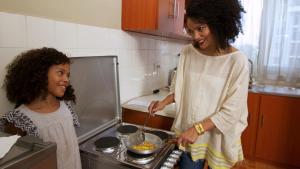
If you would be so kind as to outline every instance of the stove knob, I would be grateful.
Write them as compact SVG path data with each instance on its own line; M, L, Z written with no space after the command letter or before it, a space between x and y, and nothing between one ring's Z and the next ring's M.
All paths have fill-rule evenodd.
M174 163L167 161L163 163L163 166L170 167L168 168L173 168L175 164L176 163Z
M174 150L173 149L172 154L176 154L180 156L182 153L182 151L180 150Z
M169 156L173 158L178 159L180 158L180 155L171 153Z
M179 159L182 153L182 151L180 150L173 150L169 156L166 160L161 167L161 169L173 169L173 168Z
M172 169L172 168L165 166L163 166L159 169Z
M173 157L168 157L166 161L173 163L176 163L178 159L172 158Z

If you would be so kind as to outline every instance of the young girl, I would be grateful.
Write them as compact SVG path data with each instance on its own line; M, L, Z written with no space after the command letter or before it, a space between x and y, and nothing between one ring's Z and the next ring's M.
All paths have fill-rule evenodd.
M78 117L73 111L70 102L75 102L75 97L73 87L69 84L70 68L70 59L64 54L52 48L47 48L43 48L30 50L17 56L7 68L7 72L4 83L4 87L9 101L15 104L15 109L7 113L2 117L6 124L5 126L12 126L27 134L39 137L46 142L55 142L57 145L57 161L58 169L80 169L81 165L77 137L75 132L74 125L79 127Z
M180 164L180 169L200 169L204 167L205 160L207 161L209 168L216 169L220 168L224 169L232 167L243 159L243 155L241 143L241 135L247 124L247 99L249 76L248 64L247 57L229 43L233 42L241 30L241 14L245 11L238 0L190 0L187 7L185 25L187 32L193 39L193 43L185 47L181 52L176 77L173 83L175 87L171 88L171 93L164 99L160 101L153 101L148 108L150 113L154 113L162 109L168 104L175 102L177 110L175 119L172 128L178 135L177 143L184 152L181 157Z

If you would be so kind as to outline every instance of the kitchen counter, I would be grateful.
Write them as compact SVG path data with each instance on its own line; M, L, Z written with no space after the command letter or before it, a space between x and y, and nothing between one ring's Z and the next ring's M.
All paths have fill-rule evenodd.
M148 112L148 107L152 100L161 100L166 97L169 93L168 89L163 88L162 90L161 88L159 93L147 95L135 98L130 100L122 105L122 107L143 112ZM291 97L300 97L300 90L299 88L287 87L277 86L265 85L261 85L255 84L250 90L249 88L249 92L254 93L258 93L265 94L282 96ZM162 110L157 112L156 114L159 115L174 118L176 110L175 103L173 103L167 106Z
M170 92L166 89L160 89L160 92L158 93L148 95L135 98L130 100L122 105L122 107L129 109L131 109L143 112L148 112L148 106L150 105L151 101L157 100L161 100L166 97L169 93ZM168 117L174 118L175 116L176 109L175 107L175 103L171 103L173 104L168 105L162 110L155 113L155 114Z
M281 96L292 97L300 97L300 88L296 88L292 87L281 86L265 85L255 84L255 86L254 84L250 90L249 88L249 92L256 93L265 94Z
M41 168L46 169L56 169L57 167L56 144L48 142L44 142L40 139L32 136L27 135L18 139L17 141L12 147L6 155L1 159L0 160L0 168L3 169L20 169L18 168L35 169ZM9 136L9 134L0 131L0 137L3 136Z

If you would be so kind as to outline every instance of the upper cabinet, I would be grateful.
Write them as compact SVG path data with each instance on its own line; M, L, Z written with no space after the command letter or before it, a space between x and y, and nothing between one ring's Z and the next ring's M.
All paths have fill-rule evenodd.
M179 39L183 39L187 40L191 39L184 33L184 22L185 4L185 0L122 0L122 29L124 30L137 32L168 37Z

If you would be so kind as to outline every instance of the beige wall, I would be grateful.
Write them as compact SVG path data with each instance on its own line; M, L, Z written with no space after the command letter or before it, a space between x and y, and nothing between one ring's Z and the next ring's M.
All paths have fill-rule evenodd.
M95 26L112 28L121 29L121 0L0 0L0 11L4 12L20 14L41 17L45 18L76 23Z

